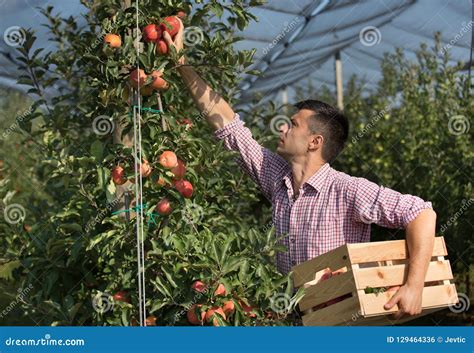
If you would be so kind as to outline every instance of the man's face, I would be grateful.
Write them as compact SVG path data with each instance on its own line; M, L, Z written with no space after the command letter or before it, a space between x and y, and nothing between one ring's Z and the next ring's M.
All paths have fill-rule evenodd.
M287 160L291 160L297 157L304 156L308 153L310 146L312 146L312 141L314 141L315 134L311 134L308 124L309 117L315 114L313 111L306 109L302 109L295 113L291 118L291 127L284 123L280 128L280 140L277 149L277 153L279 154Z

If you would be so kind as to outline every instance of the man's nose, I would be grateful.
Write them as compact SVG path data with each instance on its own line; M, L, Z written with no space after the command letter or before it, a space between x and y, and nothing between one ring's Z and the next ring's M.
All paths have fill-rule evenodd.
M279 130L280 134L286 134L288 132L289 128L289 124L287 123L283 123L279 126Z

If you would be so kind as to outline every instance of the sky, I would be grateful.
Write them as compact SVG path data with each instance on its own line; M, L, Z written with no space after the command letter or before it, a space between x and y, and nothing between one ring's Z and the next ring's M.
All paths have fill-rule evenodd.
M334 58L337 51L341 53L344 84L354 73L366 83L368 89L375 88L380 77L380 61L384 53L392 51L397 47L403 47L411 59L422 41L432 45L434 32L441 31L445 48L450 50L453 64L458 61L466 62L469 58L472 32L472 6L470 0L366 0L362 1L334 0L295 0L283 1L271 0L264 6L253 10L260 20L253 23L242 33L246 40L236 44L236 49L257 48L255 67L264 70L264 76L253 82L247 80L241 83L243 101L251 98L259 90L267 100L280 97L282 89L288 85L290 100L293 93L292 86L303 84L310 79L316 86L327 85L331 88L335 88ZM6 39L5 34L17 32L19 27L34 28L37 32L37 46L51 48L51 43L47 41L46 28L41 26L44 19L37 7L54 6L55 10L65 16L73 15L79 17L85 10L78 0L0 0L0 30L3 35L0 44L1 51L13 51L11 36ZM17 69L2 57L0 61L0 86L16 86Z

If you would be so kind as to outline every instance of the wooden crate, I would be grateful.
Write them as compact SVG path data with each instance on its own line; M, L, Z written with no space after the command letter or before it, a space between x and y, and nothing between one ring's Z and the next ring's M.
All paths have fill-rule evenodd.
M422 302L423 311L419 315L404 317L396 321L391 314L398 311L398 305L389 310L385 310L383 306L392 296L396 292L385 290L389 287L402 285L406 280L408 269L408 248L405 240L347 244L303 263L292 268L295 287L305 286L305 294L299 304L300 310L304 313L303 320L303 325L308 326L331 325L389 325L398 324L442 309L458 302L455 284L451 283L453 276L449 261L444 258L447 254L446 246L443 237L436 237L432 256L425 280ZM333 271L339 269L342 273L318 283L321 271L328 267ZM367 288L371 288L378 293L366 293ZM342 296L346 298L336 302L332 300ZM327 304L331 299L334 303Z

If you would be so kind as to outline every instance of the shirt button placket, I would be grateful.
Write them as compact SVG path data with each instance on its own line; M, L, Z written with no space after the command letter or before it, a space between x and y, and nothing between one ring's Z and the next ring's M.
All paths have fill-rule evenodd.
M293 213L296 202L290 199L290 233L289 231L290 237L290 250L289 248L290 253L291 265L294 266L297 264L296 260L297 256L296 247L296 237L297 227L295 223L295 217Z

